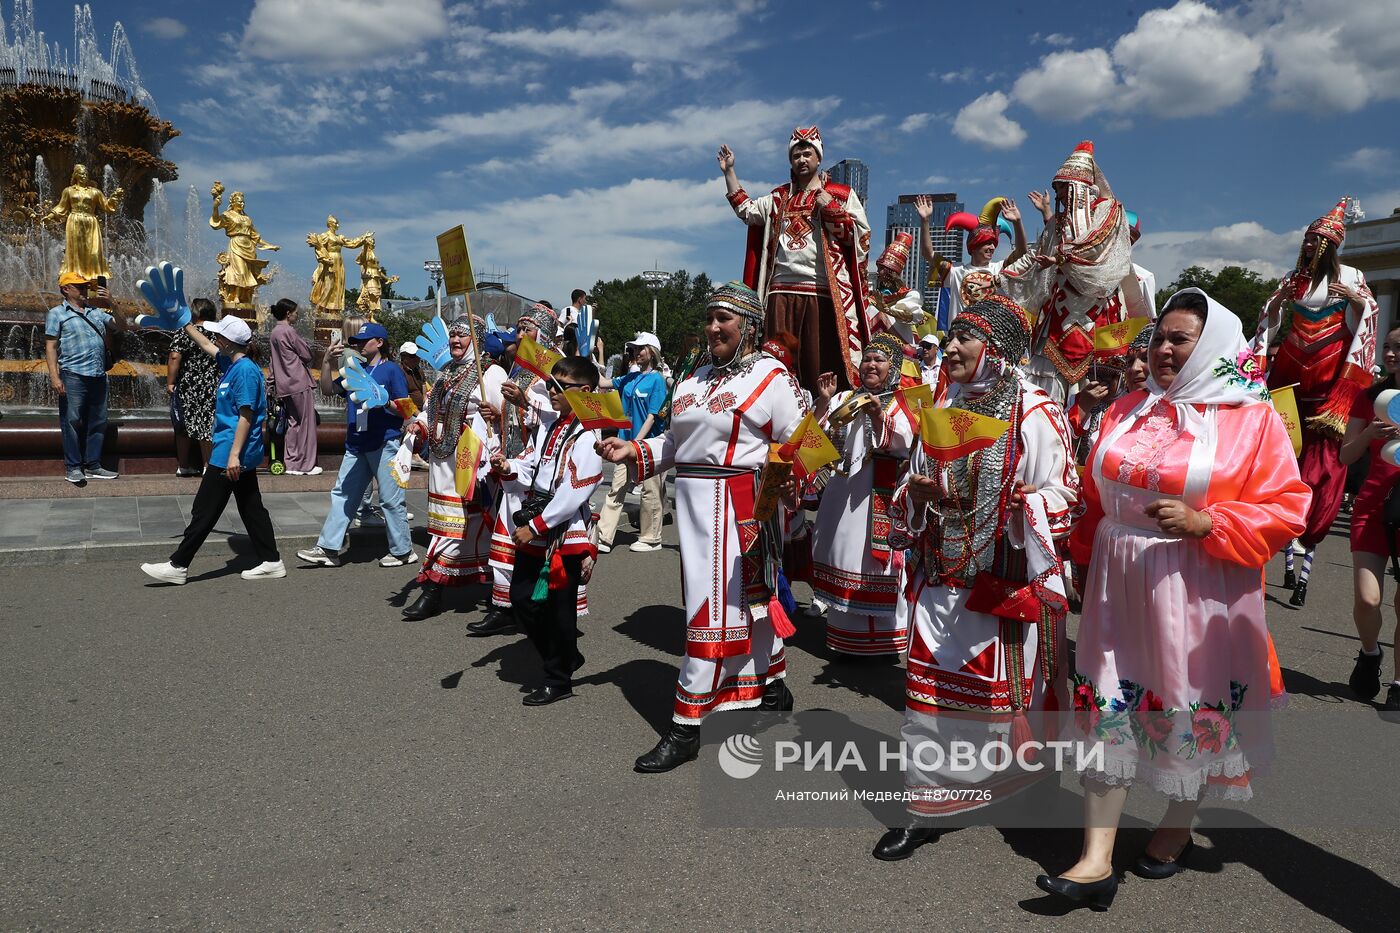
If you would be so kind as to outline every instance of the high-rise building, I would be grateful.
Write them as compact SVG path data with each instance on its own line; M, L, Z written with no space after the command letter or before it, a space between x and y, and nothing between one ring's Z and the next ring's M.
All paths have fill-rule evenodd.
M902 278L906 286L921 291L925 310L932 314L937 310L937 292L927 287L929 273L928 264L919 250L920 227L921 221L913 203L918 195L899 195L897 202L887 206L885 245L892 243L896 232L909 232L914 238L913 254ZM930 233L934 249L946 259L955 263L963 261L963 232L959 230L945 231L945 223L952 214L966 209L955 193L933 193L926 195L933 200L933 213L930 219Z
M862 205L868 207L868 188L869 172L868 168L862 161L855 159L846 159L838 162L829 170L830 180L845 185L854 190Z

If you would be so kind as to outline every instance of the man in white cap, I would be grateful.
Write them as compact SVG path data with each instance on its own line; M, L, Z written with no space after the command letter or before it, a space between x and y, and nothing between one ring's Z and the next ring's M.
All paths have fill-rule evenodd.
M800 348L795 370L801 386L815 393L822 373L836 373L839 388L859 385L858 369L864 345L877 329L877 313L867 300L866 268L871 231L858 195L847 186L832 182L819 168L824 148L817 126L796 128L788 144L791 181L758 198L750 198L737 179L734 154L727 145L721 146L717 158L726 182L728 200L739 218L750 227L743 281L766 302L766 333L788 332L799 338Z
M238 511L261 564L240 574L244 579L253 580L286 577L285 567L278 552L272 521L261 499L256 473L265 455L263 436L267 402L263 370L245 354L253 335L247 323L231 313L215 323L204 322L202 330L190 322L183 329L201 351L217 358L221 375L216 394L213 444L200 487L192 505L190 522L179 545L168 562L142 564L142 571L159 581L179 585L185 583L191 561L223 513L231 495L236 501Z
M931 385L936 385L942 357L942 353L939 339L937 335L931 333L924 336L919 342L921 376L924 383Z
M630 365L627 373L611 381L611 387L617 389L632 426L619 432L620 439L640 441L661 434L664 429L661 413L669 391L659 368L661 356L659 339L650 332L639 332L626 345ZM640 484L639 538L628 549L635 552L660 551L663 511L664 472L643 480ZM602 554L610 551L630 485L626 463L613 464L612 483L599 514L597 547ZM608 388L606 379L601 387Z

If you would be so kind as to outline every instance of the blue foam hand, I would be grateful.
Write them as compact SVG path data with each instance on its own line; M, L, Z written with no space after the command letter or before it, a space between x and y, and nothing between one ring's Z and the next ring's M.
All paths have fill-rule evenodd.
M442 370L451 359L448 341L448 330L442 319L434 317L423 323L420 335L414 340L423 357L436 369Z
M576 338L579 355L585 357L591 356L597 331L597 322L591 305L586 305L579 313L576 330Z
M166 261L145 270L147 278L138 281L138 288L156 314L138 316L136 322L139 327L155 326L163 330L172 331L181 329L193 319L183 291L183 270Z
M485 328L488 335L496 332L498 328L493 314L488 312L485 316Z
M342 369L342 376L345 388L351 400L360 408L367 409L384 407L389 401L388 391L367 372L358 358L353 357L348 359Z

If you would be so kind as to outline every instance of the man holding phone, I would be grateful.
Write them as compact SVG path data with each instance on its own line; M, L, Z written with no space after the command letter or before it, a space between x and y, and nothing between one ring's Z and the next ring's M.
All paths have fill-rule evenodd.
M98 277L96 291L89 297L89 281L80 273L66 272L58 278L62 302L48 312L45 325L45 353L50 384L57 395L65 464L65 479L81 488L90 479L108 480L117 478L119 473L103 468L100 461L107 421L108 391L107 373L114 361L109 328L125 332L129 326L120 313L114 315L100 308L112 306L104 277Z

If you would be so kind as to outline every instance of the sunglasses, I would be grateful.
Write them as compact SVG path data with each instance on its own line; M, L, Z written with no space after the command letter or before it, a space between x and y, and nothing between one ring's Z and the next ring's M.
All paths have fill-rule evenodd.
M557 391L562 392L572 390L592 391L592 386L585 384L563 382L556 379L552 380L551 391Z

